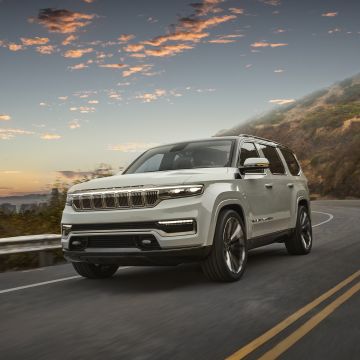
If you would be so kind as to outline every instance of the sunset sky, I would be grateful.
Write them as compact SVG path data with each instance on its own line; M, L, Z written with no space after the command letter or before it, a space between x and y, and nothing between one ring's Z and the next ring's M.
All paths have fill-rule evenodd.
M283 106L302 96L360 72L360 1L350 0L243 0L205 0L192 3L186 0L76 0L38 1L0 0L0 196L46 191L57 178L72 180L77 174L91 170L99 163L109 163L116 169L124 165L149 146L186 139L209 137L221 129L229 128L276 106Z

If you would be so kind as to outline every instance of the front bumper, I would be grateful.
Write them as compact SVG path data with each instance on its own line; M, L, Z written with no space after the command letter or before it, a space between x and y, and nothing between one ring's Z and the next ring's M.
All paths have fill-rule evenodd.
M209 240L212 236L209 237L209 231L211 224L211 210L204 207L202 196L168 200L163 201L153 208L144 208L124 210L77 212L70 206L66 206L63 213L62 224L67 224L74 225L74 230L71 230L68 236L62 238L62 246L65 251L70 251L69 245L73 236L92 236L101 234L116 235L148 235L154 237L161 250L177 249L199 247L210 245ZM196 232L183 231L176 233L167 233L160 228L148 225L148 224L164 221L174 221L182 219L193 219L196 224ZM93 224L120 224L122 228L102 229L98 228L94 229ZM135 224L144 224L144 226L139 226ZM109 248L105 250L112 252Z
M97 264L117 264L123 266L134 266L157 265L175 265L186 262L192 262L204 260L209 254L212 246L201 246L199 247L195 247L183 249L159 250L144 251L139 249L118 249L109 251L109 249L100 249L88 251L72 251L64 250L64 257L71 262L85 262Z

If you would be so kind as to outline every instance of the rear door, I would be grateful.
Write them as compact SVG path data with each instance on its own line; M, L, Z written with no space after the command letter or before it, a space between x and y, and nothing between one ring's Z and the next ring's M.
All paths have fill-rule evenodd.
M257 143L258 148L264 157L268 159L270 164L269 173L265 187L271 199L271 215L272 219L271 221L272 227L271 231L275 232L291 228L291 195L292 191L290 178L287 173L285 166L278 148L272 145Z
M289 179L288 185L288 190L290 197L290 206L291 216L292 220L291 227L295 226L297 211L297 194L307 192L307 190L304 185L304 180L301 176L301 169L299 164L295 156L289 149L285 148L279 148L280 151L284 159L288 169Z

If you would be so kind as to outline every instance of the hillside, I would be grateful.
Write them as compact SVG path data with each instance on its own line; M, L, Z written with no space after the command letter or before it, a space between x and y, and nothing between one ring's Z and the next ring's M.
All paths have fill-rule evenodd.
M310 190L314 196L342 198L349 197L360 197L360 74L327 88L309 95L285 107L280 107L260 117L250 120L243 125L227 130L220 131L217 135L236 135L242 133L247 133L275 140L288 146L295 151L309 180Z

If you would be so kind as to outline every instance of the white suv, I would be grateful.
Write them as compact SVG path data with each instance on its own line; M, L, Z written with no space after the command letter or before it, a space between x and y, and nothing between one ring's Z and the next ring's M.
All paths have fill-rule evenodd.
M234 137L216 137L204 140L184 142L152 148L141 155L121 174L93 180L73 186L69 191L62 219L62 243L64 254L80 275L90 278L103 278L112 276L120 265L174 265L186 262L199 261L206 275L213 280L232 281L239 279L244 271L247 260L248 250L275 242L284 242L289 254L306 254L310 252L312 244L311 212L307 181L294 154L287 148L275 142L249 135L241 135Z

